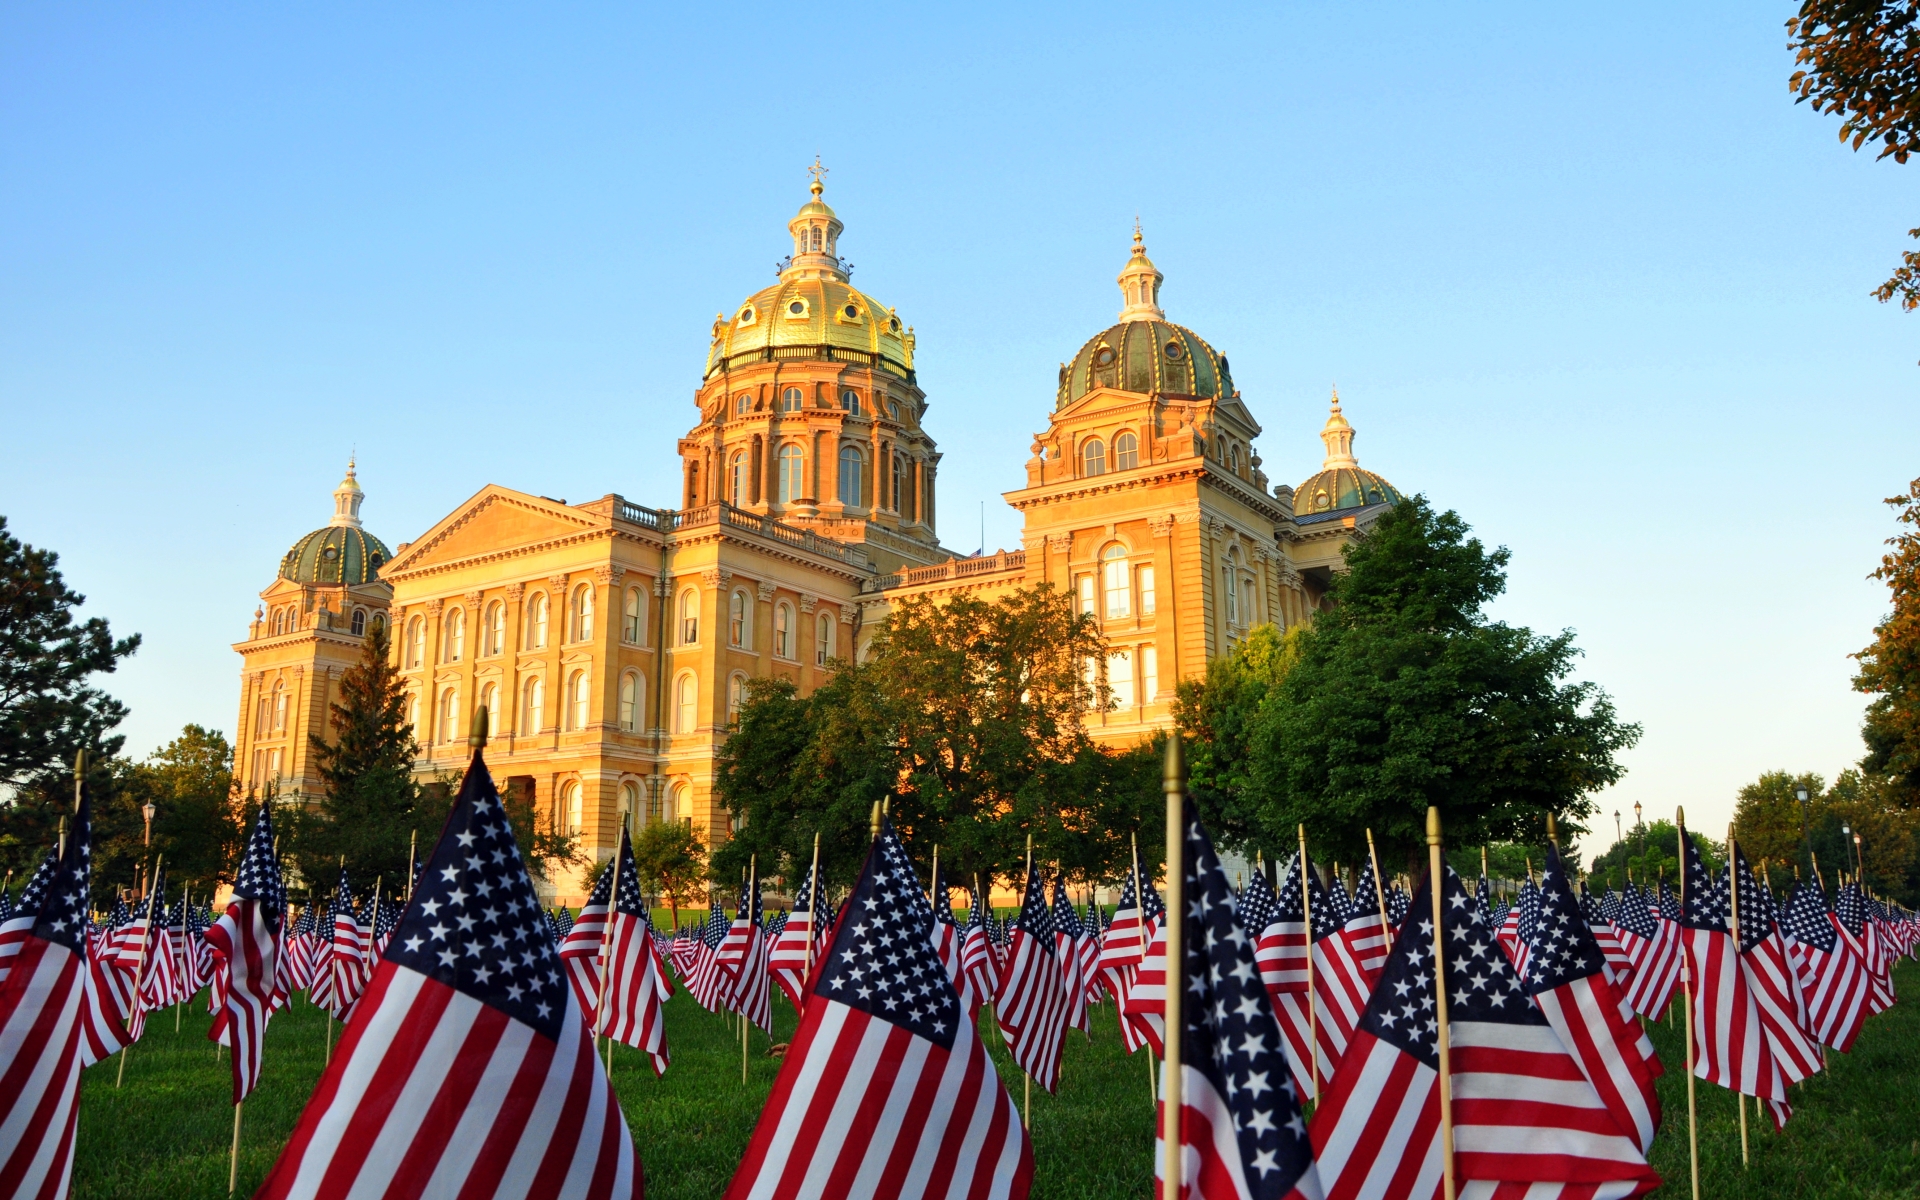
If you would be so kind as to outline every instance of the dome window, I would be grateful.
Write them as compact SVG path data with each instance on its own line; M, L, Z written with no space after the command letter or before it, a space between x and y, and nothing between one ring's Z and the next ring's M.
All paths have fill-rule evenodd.
M888 323L889 332L898 333L900 329L900 324L897 318L891 318Z
M376 570L385 563L384 556L378 552L375 552L369 556L369 566L370 570Z
M748 413L751 403L749 394L742 393L735 398L735 411L736 415L744 415Z
M803 298L794 298L786 306L787 319L801 319L806 317L808 313L808 304Z
M844 316L849 320L856 320L859 316L859 311L857 306L853 303L849 303L843 307Z
M1115 360L1115 352L1110 346L1101 345L1096 352L1094 361L1097 366L1104 367L1111 366Z
M1107 465L1105 446L1101 440L1095 438L1089 440L1082 449L1083 474L1088 477L1098 476L1106 473Z
M1325 511L1331 507L1331 501L1328 493L1324 489L1316 491L1314 498L1314 508L1318 511Z
M893 421L898 422L900 418L900 412L898 403L890 398L887 402L887 407L890 417Z
M796 412L801 410L803 406L804 396L802 389L798 387L789 387L783 390L781 405L781 412Z
M331 562L338 558L338 549L330 545L323 548L321 555L326 561Z
M756 312L753 306L749 304L741 309L738 315L737 323L742 326L754 324L757 318Z
M862 404L858 393L850 388L841 393L841 406L843 410L853 415L858 416L862 414Z
M1180 361L1184 355L1184 349L1178 341L1171 341L1166 344L1164 351L1166 358L1171 361Z

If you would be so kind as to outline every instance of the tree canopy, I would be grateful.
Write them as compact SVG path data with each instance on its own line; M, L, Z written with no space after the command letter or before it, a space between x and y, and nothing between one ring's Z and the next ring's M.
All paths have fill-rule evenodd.
M1861 764L1862 771L1883 781L1887 800L1901 808L1920 809L1920 479L1913 480L1906 495L1889 498L1886 503L1895 510L1897 522L1904 528L1886 542L1891 548L1871 576L1887 584L1892 600L1892 611L1874 628L1874 642L1854 656L1861 665L1853 681L1854 688L1873 697L1867 708L1862 735L1868 750Z

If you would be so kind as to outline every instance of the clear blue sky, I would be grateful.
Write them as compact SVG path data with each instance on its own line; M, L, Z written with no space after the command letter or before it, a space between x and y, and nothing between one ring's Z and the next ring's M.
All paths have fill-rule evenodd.
M1016 516L1002 504L1050 407L1057 364L1113 318L1133 217L1142 217L1169 313L1231 356L1273 477L1296 482L1317 468L1328 385L1339 383L1362 463L1452 509L1514 555L1503 620L1579 633L1583 667L1647 733L1603 810L1687 806L1701 828L1725 823L1736 787L1770 767L1835 773L1859 755L1849 661L1886 605L1869 572L1892 525L1879 501L1920 473L1920 321L1870 300L1920 216L1920 172L1846 152L1831 121L1790 103L1783 3L1705 6L1357 6L1140 9L702 6L9 6L0 17L0 509L18 537L56 549L89 608L146 642L108 688L132 704L128 748L144 754L189 721L233 728L239 660L231 651L287 545L324 520L347 454L357 448L368 524L391 544L410 539L488 481L576 501L610 492L670 505L711 319L770 280L817 152L860 284L914 323L942 466L944 539L971 552L984 499L988 545L1018 545Z

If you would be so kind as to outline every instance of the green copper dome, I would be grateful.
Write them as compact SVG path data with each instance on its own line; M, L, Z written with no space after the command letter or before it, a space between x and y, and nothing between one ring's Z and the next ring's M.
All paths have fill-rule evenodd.
M1301 517L1347 509L1355 509L1381 503L1398 503L1403 497L1392 484L1378 474L1355 466L1323 470L1299 485L1294 494L1295 516Z
M335 525L315 530L298 541L282 559L279 576L298 583L359 585L375 581L380 567L392 557L391 551L380 539L360 528Z
M1204 399L1231 397L1233 390L1227 359L1191 330L1161 319L1137 319L1120 322L1090 339L1061 370L1055 408L1064 408L1098 388Z

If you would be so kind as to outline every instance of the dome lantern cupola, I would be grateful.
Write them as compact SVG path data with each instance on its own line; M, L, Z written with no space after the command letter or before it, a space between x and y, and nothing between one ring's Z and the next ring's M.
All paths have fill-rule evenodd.
M827 279L844 283L848 277L843 265L837 256L837 239L844 226L832 209L821 200L823 189L822 179L827 170L817 160L810 170L814 178L810 188L812 197L787 225L793 240L794 252L780 272L781 280L789 282L808 279Z
M360 586L377 581L379 568L393 556L383 541L363 528L358 512L365 496L357 481L352 459L345 478L334 492L334 514L327 525L304 536L282 557L279 577L303 584Z
M339 486L334 490L335 510L329 524L333 527L361 528L359 512L365 494L357 483L354 458L350 458L345 477Z
M1382 476L1359 467L1352 451L1356 431L1344 416L1336 388L1332 397L1330 414L1320 434L1327 450L1322 470L1299 485L1294 492L1295 518L1310 518L1367 508L1374 505L1399 503L1403 495Z
M1144 248L1141 228L1136 220L1131 257L1117 279L1123 293L1123 308L1119 315L1119 321L1164 320L1164 314L1158 303L1158 294L1164 278L1147 256Z
M1325 445L1327 453L1323 463L1323 470L1357 467L1357 461L1351 452L1355 431L1343 415L1336 386L1332 391L1331 413L1320 435Z

